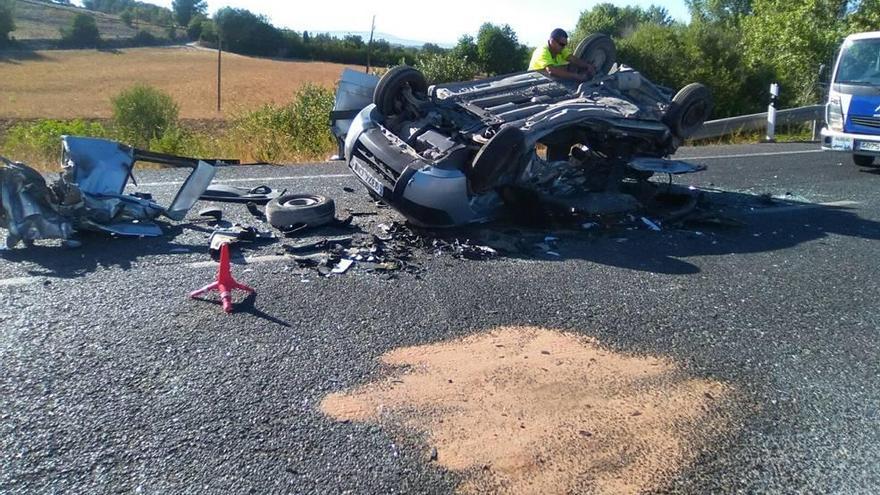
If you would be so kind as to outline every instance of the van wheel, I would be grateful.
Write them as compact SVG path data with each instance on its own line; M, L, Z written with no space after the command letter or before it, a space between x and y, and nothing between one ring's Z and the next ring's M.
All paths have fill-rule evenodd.
M712 107L712 100L710 91L705 85L698 83L691 83L684 87L675 95L663 120L671 129L675 135L682 139L686 139L700 129L711 113Z
M853 161L857 166L864 167L869 167L873 165L875 157L871 155L865 155L853 154Z
M308 194L286 194L272 200L266 205L265 212L269 223L276 228L283 229L295 225L304 224L310 227L317 227L331 222L335 216L335 202L331 199L320 195Z
M402 65L391 69L381 77L374 91L373 101L381 114L387 117L402 114L407 108L407 100L404 92L407 90L411 91L412 95L420 99L427 99L427 92L428 86L424 75L418 70L410 66Z
M594 65L598 75L603 75L608 74L612 67L617 62L615 44L611 38L604 34L593 34L584 39L578 44L573 53L574 56Z

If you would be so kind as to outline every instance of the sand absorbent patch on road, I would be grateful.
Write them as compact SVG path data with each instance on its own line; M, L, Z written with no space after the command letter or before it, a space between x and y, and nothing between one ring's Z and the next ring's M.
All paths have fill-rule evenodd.
M378 423L399 435L419 431L436 451L436 463L463 476L459 493L637 493L661 489L668 480L689 465L731 425L730 403L734 391L726 384L689 376L671 361L655 357L629 356L602 348L596 341L573 334L532 327L506 327L454 341L393 350L382 356L382 362L394 368L386 378L348 392L328 395L321 403L322 412L337 420Z

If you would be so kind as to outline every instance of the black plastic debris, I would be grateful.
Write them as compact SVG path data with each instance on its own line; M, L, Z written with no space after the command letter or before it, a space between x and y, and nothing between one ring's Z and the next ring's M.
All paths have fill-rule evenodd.
M266 222L267 218L263 209L262 210L256 202L246 202L246 208L253 217L261 221Z
M198 216L203 217L210 219L210 223L219 223L222 219L223 213L220 209L216 208L206 208L198 211Z
M199 199L207 201L239 203L254 203L264 205L271 200L281 196L287 191L276 191L265 185L258 186L253 188L245 188L222 184L215 184L208 187L201 195Z
M283 246L286 251L292 253L299 253L323 250L331 250L348 246L352 244L353 238L351 237L338 237L334 238L324 238L314 241L307 241L291 244L287 244Z
M216 229L211 235L209 241L209 252L213 260L218 260L220 255L220 250L223 244L228 244L232 245L241 241L246 242L271 242L276 240L276 236L271 232L258 231L255 227L236 225L231 226L233 227Z

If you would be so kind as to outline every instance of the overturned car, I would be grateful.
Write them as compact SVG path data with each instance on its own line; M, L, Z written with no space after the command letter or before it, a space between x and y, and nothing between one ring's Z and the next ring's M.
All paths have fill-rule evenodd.
M341 150L348 165L372 195L393 206L414 224L431 227L448 227L495 219L503 205L506 188L529 188L553 194L541 187L549 169L559 169L559 164L585 172L590 178L581 184L581 192L616 190L624 180L645 182L655 173L678 174L703 170L698 166L667 158L707 120L712 106L709 90L700 83L691 84L676 92L652 83L635 70L616 62L613 41L604 35L593 35L580 43L574 53L597 67L597 76L588 82L560 81L540 72L523 72L481 80L429 86L420 71L404 65L392 68L372 86L372 101L349 120L341 121L358 97L346 88L371 86L369 76L360 75L346 85L344 74L335 108L334 132L345 142Z

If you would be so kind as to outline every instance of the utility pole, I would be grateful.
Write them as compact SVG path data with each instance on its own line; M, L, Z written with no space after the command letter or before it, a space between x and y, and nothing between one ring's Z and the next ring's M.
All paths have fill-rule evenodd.
M221 79L222 57L222 36L218 35L218 48L217 71L217 112L219 113L221 110Z
M371 52L373 39L375 28L375 22L376 16L374 15L372 19L372 24L371 29L370 36L367 48L367 58L366 73L370 73L371 63Z

